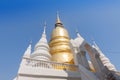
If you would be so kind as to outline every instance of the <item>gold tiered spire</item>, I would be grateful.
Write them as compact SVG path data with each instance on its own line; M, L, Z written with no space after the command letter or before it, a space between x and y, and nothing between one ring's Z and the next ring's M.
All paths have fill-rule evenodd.
M53 30L50 42L49 44L50 48L50 52L52 56L52 61L63 63L73 64L73 56L69 45L70 39L69 41L69 36L67 31L64 27L60 20L59 15L57 12L57 18L56 22L55 27Z

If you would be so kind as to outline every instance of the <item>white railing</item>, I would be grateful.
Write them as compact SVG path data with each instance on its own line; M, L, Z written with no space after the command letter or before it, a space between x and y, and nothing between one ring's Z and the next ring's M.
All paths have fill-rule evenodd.
M77 71L78 70L78 66L71 64L61 63L49 61L45 61L39 60L28 58L24 58L26 62L26 66L37 67L51 69L64 70Z

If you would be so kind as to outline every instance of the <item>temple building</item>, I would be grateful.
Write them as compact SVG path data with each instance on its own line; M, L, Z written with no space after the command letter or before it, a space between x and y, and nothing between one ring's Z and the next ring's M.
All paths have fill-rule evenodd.
M51 37L49 43L48 42L46 36L47 38L46 31L46 24L45 22L44 29L44 30L40 39L35 46L33 51L30 49L32 49L32 45L30 43L24 54L21 61L18 72L16 76L13 80L120 80L120 74L116 69L115 67L106 56L102 52L94 40L91 46L77 31L76 33L77 37L75 39L71 39L68 32L65 28L59 17L58 13L56 21L55 26L51 34ZM88 59L86 55L88 55L90 59Z

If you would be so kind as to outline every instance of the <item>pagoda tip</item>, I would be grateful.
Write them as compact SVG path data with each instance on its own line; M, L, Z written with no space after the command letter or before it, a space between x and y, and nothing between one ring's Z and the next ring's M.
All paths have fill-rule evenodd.
M44 32L43 33L47 32L46 31L46 20L44 23Z
M57 10L57 18L56 23L61 23L59 15L59 12Z

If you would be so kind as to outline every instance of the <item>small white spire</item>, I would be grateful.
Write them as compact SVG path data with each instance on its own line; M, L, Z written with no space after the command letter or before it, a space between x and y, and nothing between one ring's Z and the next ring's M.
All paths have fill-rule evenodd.
M81 37L77 29L76 30L77 36L80 37Z
M32 45L32 41L31 39L29 45Z
M44 23L44 29L43 34L47 33L46 32L46 20Z
M97 47L98 48L99 48L94 39L92 37L93 46Z
M29 58L31 54L31 46L32 42L30 40L30 43L27 49L24 54L24 57L28 57Z
M41 41L45 41L43 40L47 41L46 38L46 20L44 23L44 27L42 35L39 41L40 42Z

